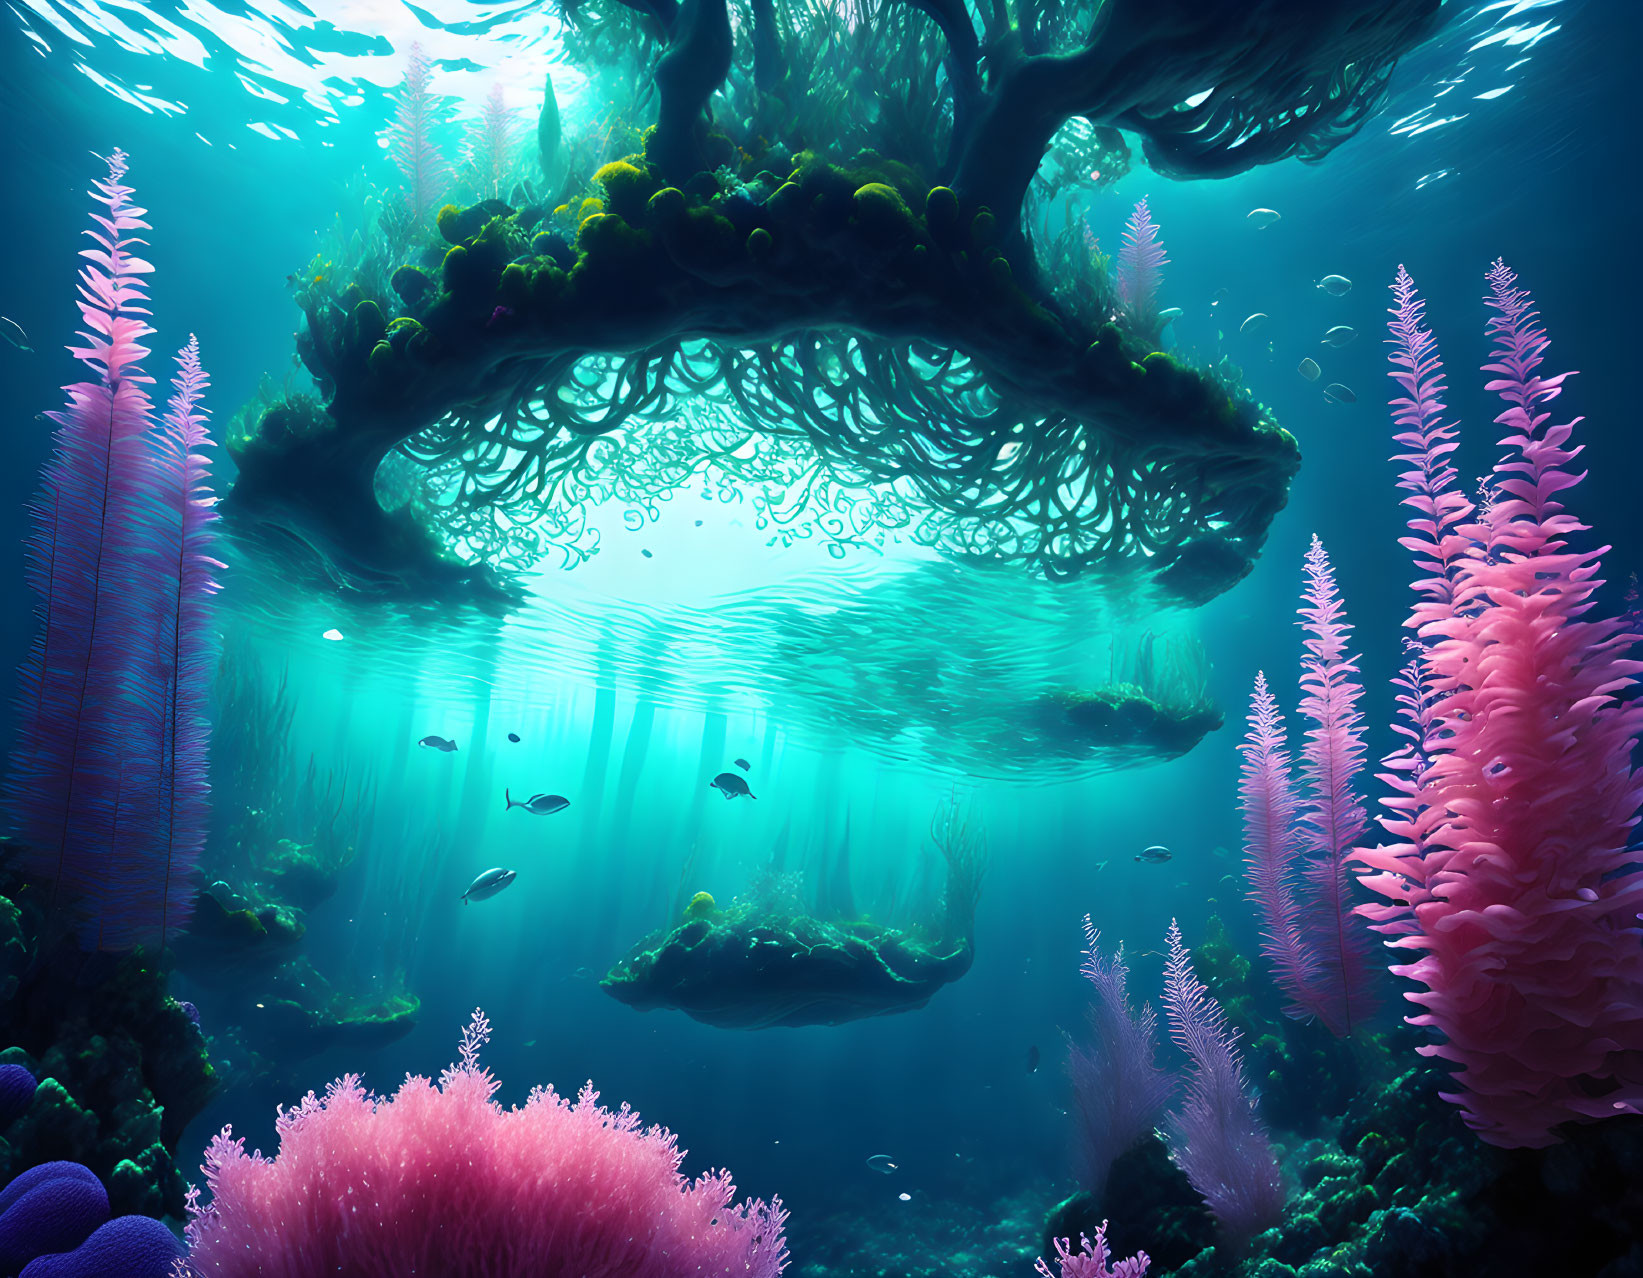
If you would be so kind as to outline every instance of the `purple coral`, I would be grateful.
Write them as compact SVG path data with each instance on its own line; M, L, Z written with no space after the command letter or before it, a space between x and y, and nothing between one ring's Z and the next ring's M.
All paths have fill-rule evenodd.
M225 1128L206 1150L205 1173L214 1198L189 1223L192 1273L213 1278L319 1278L339 1273L438 1274L445 1278L487 1278L527 1272L539 1278L618 1274L626 1278L776 1278L787 1262L780 1201L737 1203L728 1172L711 1172L691 1183L679 1174L683 1154L672 1134L659 1126L641 1130L636 1112L601 1107L590 1083L570 1102L547 1087L534 1088L524 1106L504 1111L492 1098L499 1084L477 1062L490 1028L478 1012L463 1037L460 1063L446 1070L437 1084L410 1076L392 1097L372 1097L353 1075L337 1080L322 1099L312 1094L276 1119L280 1148L273 1160L252 1154Z
M1072 1252L1070 1239L1062 1238L1053 1240L1061 1278L1145 1278L1151 1260L1145 1252L1139 1252L1133 1257L1111 1263L1111 1252L1107 1239L1107 1222L1103 1221L1097 1229L1093 1242L1088 1236L1082 1237L1080 1251ZM1036 1271L1044 1278L1057 1278L1041 1256L1036 1262Z
M1196 977L1177 924L1172 920L1167 935L1169 953L1166 963L1164 1000L1173 1039L1191 1061L1185 1100L1167 1126L1171 1158L1206 1201L1229 1236L1240 1241L1278 1222L1286 1197L1277 1161L1246 1084L1235 1032L1228 1027L1224 1012Z
M1098 949L1099 933L1087 914L1083 922L1088 945L1081 971L1097 994L1088 1011L1092 1038L1087 1046L1071 1045L1069 1064L1079 1122L1079 1148L1087 1189L1099 1196L1104 1190L1112 1162L1152 1132L1175 1084L1171 1076L1156 1065L1157 1044L1156 1015L1151 1005L1144 1005L1138 1014L1131 1005L1127 988L1128 971L1121 945L1110 960Z

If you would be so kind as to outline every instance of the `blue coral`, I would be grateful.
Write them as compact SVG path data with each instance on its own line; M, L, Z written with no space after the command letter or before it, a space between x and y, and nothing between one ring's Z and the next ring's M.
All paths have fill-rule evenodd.
M25 1171L0 1192L0 1274L13 1275L37 1257L51 1253L69 1251L79 1246L110 1216L105 1188L88 1168L73 1162L52 1162Z
M23 1270L21 1278L169 1278L175 1260L185 1256L185 1249L175 1236L160 1222L145 1216L125 1216L106 1222L74 1250L65 1254L44 1255L36 1259Z
M0 1128L8 1127L26 1112L37 1088L37 1081L33 1073L25 1067L17 1064L0 1064Z

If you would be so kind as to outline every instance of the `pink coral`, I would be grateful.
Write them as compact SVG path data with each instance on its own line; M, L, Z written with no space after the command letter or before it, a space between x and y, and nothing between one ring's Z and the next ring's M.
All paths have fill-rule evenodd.
M205 1173L214 1198L189 1224L192 1273L213 1278L318 1278L340 1274L366 1278L427 1274L450 1278L702 1278L711 1275L776 1278L787 1261L780 1201L736 1204L729 1172L712 1172L691 1183L679 1174L683 1154L672 1134L659 1126L641 1130L639 1116L625 1105L615 1112L599 1105L590 1083L572 1103L547 1087L534 1088L524 1106L505 1110L492 1099L499 1084L477 1062L490 1028L478 1011L463 1038L462 1060L435 1083L410 1076L391 1098L372 1097L353 1075L335 1081L321 1100L312 1093L276 1121L281 1146L274 1160L248 1154L226 1127L206 1150Z
M1567 375L1538 376L1547 339L1526 292L1499 262L1490 274L1493 352L1485 370L1508 407L1495 419L1508 429L1492 502L1474 515L1450 494L1449 431L1435 426L1440 406L1410 382L1433 384L1438 373L1411 284L1400 270L1393 333L1409 398L1398 401L1406 487L1416 494L1409 544L1423 574L1416 617L1418 677L1404 697L1409 748L1395 765L1393 815L1382 820L1397 844L1358 852L1367 885L1391 901L1361 910L1413 960L1392 970L1426 987L1407 996L1425 1010L1410 1021L1441 1031L1445 1041L1421 1050L1457 1063L1459 1091L1447 1094L1482 1138L1503 1146L1553 1144L1558 1123L1643 1111L1643 952L1636 921L1643 898L1643 861L1630 846L1643 785L1630 763L1643 721L1643 704L1633 694L1642 665L1627 654L1637 637L1620 621L1592 616L1601 550L1574 550L1567 539L1586 530L1557 499L1581 477L1570 469L1580 449L1569 444L1575 422L1553 423L1548 408Z
M1080 1250L1074 1253L1068 1238L1054 1239L1061 1278L1145 1278L1151 1260L1145 1252L1111 1264L1111 1251L1106 1239L1107 1225L1105 1221L1097 1228L1094 1242L1086 1236L1082 1238ZM1056 1278L1041 1256L1036 1263L1036 1270L1044 1278Z

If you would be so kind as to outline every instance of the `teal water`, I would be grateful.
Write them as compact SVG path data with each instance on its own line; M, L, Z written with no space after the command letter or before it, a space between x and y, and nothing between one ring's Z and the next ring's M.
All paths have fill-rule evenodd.
M1188 364L1237 366L1243 389L1297 439L1304 461L1247 577L1200 607L1171 606L1119 575L1062 580L953 553L903 485L826 475L801 494L815 452L802 436L762 435L732 399L703 392L679 415L613 436L633 462L683 465L667 493L623 491L623 467L551 516L546 546L533 502L479 517L490 553L449 514L438 525L452 554L517 572L522 602L373 598L233 522L217 619L228 657L216 707L215 816L201 871L230 905L280 899L269 853L282 838L320 849L333 894L300 907L304 936L277 960L180 959L171 990L198 1004L221 1087L177 1147L186 1172L222 1124L271 1151L275 1108L352 1071L382 1090L442 1067L474 1006L496 1027L486 1058L512 1104L540 1081L571 1092L584 1080L680 1133L689 1171L730 1166L743 1193L784 1198L796 1273L1029 1273L1046 1212L1077 1187L1066 1037L1084 1034L1083 916L1128 950L1141 996L1155 999L1165 929L1173 918L1194 946L1220 921L1240 952L1255 955L1259 926L1243 879L1237 749L1251 678L1263 668L1292 706L1302 554L1314 533L1330 548L1362 655L1371 761L1386 753L1408 577L1385 404L1385 290L1400 263L1418 278L1444 346L1467 486L1493 459L1483 383L1482 276L1501 254L1534 291L1584 424L1579 512L1609 550L1603 606L1613 612L1643 552L1630 398L1636 185L1626 58L1643 32L1634 6L1591 0L1449 5L1439 33L1399 62L1386 100L1357 135L1317 165L1288 159L1220 180L1171 181L1140 160L1116 183L1081 183L1040 215L1056 228L1083 218L1112 253L1133 202L1146 195L1168 250L1159 303L1182 310L1161 343ZM213 434L243 432L261 396L312 384L294 352L297 285L374 235L377 209L403 186L381 139L413 40L435 61L452 156L494 85L515 114L509 164L530 172L543 76L551 75L570 137L594 152L613 127L649 121L653 103L606 101L578 63L553 5L128 5L12 0L0 29L8 262L0 310L28 331L35 352L0 346L0 669L22 663L32 634L21 547L60 385L77 376L62 348L75 326L73 272L98 156L121 146L152 230L155 365L193 331L212 375ZM971 969L917 1010L837 1024L740 1032L615 1002L599 979L646 934L676 924L697 891L723 906L779 889L836 914L904 929L941 916L944 868L933 826L956 809L986 846ZM1176 745L1096 741L1065 723L1067 700L1116 684L1203 721ZM338 1039L298 1043L262 1016L281 998L354 1022ZM397 456L375 479L386 506L425 480L415 459ZM498 896L464 905L461 892L492 865L518 872ZM756 800L728 800L708 784L740 759ZM550 817L505 808L503 792L567 797ZM1337 1119L1279 1137L1289 1157ZM838 113L859 132L878 118L847 102ZM423 510L451 499L432 470ZM1329 273L1353 282L1339 298L1314 285ZM1335 324L1358 330L1341 348L1319 340ZM1283 219L1260 231L1245 216L1261 207ZM432 733L458 743L451 753L417 746ZM1325 384L1351 387L1356 402L1329 402ZM1393 996L1376 1033L1396 1035ZM219 448L218 490L236 474Z

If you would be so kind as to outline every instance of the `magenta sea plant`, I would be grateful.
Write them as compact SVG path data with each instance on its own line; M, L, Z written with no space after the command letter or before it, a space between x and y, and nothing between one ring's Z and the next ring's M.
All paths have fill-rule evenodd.
M499 1084L477 1059L491 1031L478 1010L463 1035L459 1060L437 1082L409 1076L392 1097L374 1097L350 1074L276 1118L280 1147L274 1159L249 1154L226 1127L207 1148L204 1171L213 1197L203 1208L191 1190L190 1273L203 1278L323 1278L333 1275L438 1275L442 1278L713 1278L776 1278L788 1262L780 1200L737 1203L728 1171L710 1172L691 1182L679 1173L683 1155L673 1134L660 1127L643 1128L627 1104L614 1111L601 1106L589 1083L572 1102L544 1085L533 1089L524 1105L505 1110L493 1099Z
M156 423L141 362L150 328L143 278L153 267L137 254L147 225L124 180L128 158L116 150L91 195L106 211L95 216L79 279L83 345L69 348L93 376L67 387L68 407L49 415L58 427L40 493L33 501L26 576L38 599L39 630L19 678L19 730L3 797L23 847L22 867L80 909L85 941L111 948L158 941L187 922L194 891L189 877L202 847L207 816L205 699L214 661L208 597L214 592L205 424L199 400L207 384L193 339L179 356L180 371L167 416Z
M1144 196L1135 205L1127 222L1117 260L1116 281L1120 313L1134 329L1151 334L1158 326L1158 296L1162 275L1161 268L1169 262L1158 238L1158 228L1152 220L1147 200Z
M1263 917L1262 950L1289 1002L1285 1012L1298 1018L1318 1018L1336 1035L1349 1035L1373 1007L1365 940L1353 912L1347 864L1367 826L1367 814L1355 787L1364 765L1361 689L1355 657L1347 651L1350 635L1330 559L1316 536L1307 552L1300 623L1304 632L1300 711L1307 722L1297 790L1284 720L1262 672L1255 677L1240 786L1251 897Z
M1088 1236L1082 1237L1079 1251L1072 1251L1070 1238L1054 1239L1059 1278L1145 1278L1151 1260L1145 1252L1139 1252L1133 1257L1112 1262L1111 1249L1107 1241L1107 1222L1103 1222L1097 1229L1093 1242ZM1043 1258L1038 1257L1035 1268L1042 1278L1058 1278Z
M1420 1049L1458 1065L1449 1098L1486 1142L1511 1147L1554 1144L1560 1124L1643 1111L1643 861L1633 844L1643 783L1631 762L1643 724L1634 634L1623 621L1594 614L1603 551L1571 544L1586 529L1559 500L1578 480L1572 421L1554 422L1549 408L1569 375L1539 372L1549 341L1528 294L1498 260L1489 274L1490 389L1505 403L1496 421L1506 429L1490 501L1475 509L1455 487L1453 427L1444 423L1442 368L1412 280L1401 267L1393 287L1392 375L1403 393L1393 401L1410 533L1402 542L1416 557L1413 660L1399 697L1407 745L1386 762L1391 796L1381 823L1394 842L1357 852L1367 886L1387 900L1360 910L1410 960L1391 969L1421 987L1406 994L1422 1011L1410 1021L1440 1032L1442 1041Z

